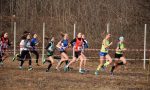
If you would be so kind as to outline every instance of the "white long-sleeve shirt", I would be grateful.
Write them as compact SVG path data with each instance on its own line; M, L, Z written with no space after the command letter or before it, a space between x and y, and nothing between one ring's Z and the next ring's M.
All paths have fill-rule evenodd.
M25 40L21 40L20 45L20 55L22 51L23 49L24 51L24 48Z

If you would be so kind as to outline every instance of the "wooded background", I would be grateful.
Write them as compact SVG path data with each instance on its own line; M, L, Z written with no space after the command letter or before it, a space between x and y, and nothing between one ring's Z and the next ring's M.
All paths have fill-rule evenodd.
M144 24L147 24L147 49L150 49L150 0L0 0L0 31L6 31L10 33L9 37L10 36L13 41L13 22L16 21L17 23L17 41L19 44L20 37L23 32L23 31L28 30L26 31L31 31L31 33L38 33L39 37L39 40L42 44L42 25L44 21L46 24L46 36L49 37L55 36L57 43L60 39L60 32L68 33L70 37L71 40L73 36L73 24L76 23L76 29L77 33L80 32L84 33L89 43L90 48L100 48L102 40L106 34L106 27L107 23L110 23L110 33L112 34L112 38L111 41L115 42L111 48L115 48L118 37L123 35L125 37L126 43L126 47L130 49L143 49L144 37ZM131 53L129 52L131 56L131 58L143 58L143 52L137 52ZM149 55L147 55L147 58L149 58ZM15 17L12 16L15 15Z

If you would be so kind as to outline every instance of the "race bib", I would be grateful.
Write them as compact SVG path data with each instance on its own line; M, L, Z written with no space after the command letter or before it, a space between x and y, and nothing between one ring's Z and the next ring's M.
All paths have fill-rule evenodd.
M78 47L78 51L82 51L83 48L82 47Z

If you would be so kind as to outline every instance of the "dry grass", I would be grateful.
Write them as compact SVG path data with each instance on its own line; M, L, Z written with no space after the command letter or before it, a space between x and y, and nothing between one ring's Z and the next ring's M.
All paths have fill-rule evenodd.
M79 63L77 63L72 66L75 69L67 73L64 73L62 69L60 72L55 71L54 67L57 65L55 64L51 70L51 72L45 72L46 65L43 65L38 67L34 65L34 70L32 71L27 71L27 62L25 63L24 70L18 70L18 64L16 60L16 62L12 62L7 60L5 63L4 67L0 67L0 86L1 90L16 90L14 89L23 90L29 89L32 90L146 90L150 89L149 84L147 81L146 77L147 75L146 71L142 69L142 64L139 60L139 62L129 62L129 63L126 67L128 68L118 68L114 77L110 76L109 71L110 67L105 71L107 72L101 72L99 76L95 76L94 73L95 69L98 64L98 62L96 61L88 61L88 62L87 66L90 71L85 74L82 75L78 73L78 68L77 70L78 64Z

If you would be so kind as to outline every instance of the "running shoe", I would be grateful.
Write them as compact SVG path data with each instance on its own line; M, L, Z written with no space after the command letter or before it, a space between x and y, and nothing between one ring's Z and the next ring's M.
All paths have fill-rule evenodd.
M19 66L19 69L22 70L24 68L21 66Z
M30 71L34 69L30 66L28 69L28 71Z
M68 67L65 66L64 69L65 73L66 72L68 71Z
M14 56L12 60L14 62L16 60L16 56Z
M46 72L49 72L49 69L46 69Z
M84 74L85 72L85 70L81 69L79 71L80 74Z
M46 63L46 59L44 58L42 61L43 65L44 64Z
M3 62L1 60L0 65L3 65Z
M99 71L97 69L95 72L95 75L99 75Z
M88 69L84 69L85 72L89 72L89 70Z
M13 58L12 60L13 62L17 59L15 58L20 54L16 54Z

